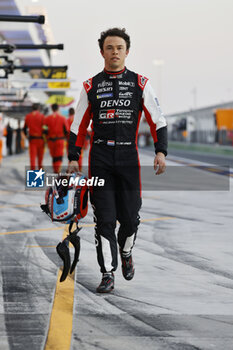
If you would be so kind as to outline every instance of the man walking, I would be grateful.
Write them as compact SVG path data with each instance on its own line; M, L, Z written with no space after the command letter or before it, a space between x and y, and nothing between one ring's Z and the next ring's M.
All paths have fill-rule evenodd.
M59 173L61 169L63 156L64 152L64 142L68 135L68 127L66 118L59 113L59 107L56 103L51 106L52 110L52 114L46 117L43 128L44 128L44 132L47 136L48 141L48 145L52 159L53 165L53 170L55 173Z
M13 132L13 130L11 126L10 127L10 122L8 122L6 130L6 144L8 151L8 155L12 155L13 154L12 149Z
M122 272L125 280L132 280L135 271L132 256L132 249L135 242L139 220L139 212L141 205L140 167L137 146L137 138L140 119L143 110L149 125L154 141L156 154L154 162L154 167L157 175L165 172L165 157L167 153L167 132L166 121L161 111L156 97L147 78L131 71L125 67L125 60L129 52L130 44L130 38L124 29L114 28L101 33L99 41L100 50L104 60L105 66L103 71L86 81L82 90L71 129L69 144L69 172L77 170L79 157L90 121L92 122L92 128L89 171L89 175L105 179L105 187L92 187L91 192L91 201L94 212L96 245L98 262L102 273L102 279L100 284L97 288L97 292L102 293L111 292L114 287L114 272L117 267L117 242L118 242L122 264ZM120 225L116 241L115 231L117 219Z
M31 170L35 170L36 168L40 169L43 167L44 145L44 140L42 135L43 133L43 125L45 117L39 110L39 105L37 104L33 104L32 108L32 112L26 115L25 120L24 126L23 130L26 137L28 134L29 144L30 166ZM29 130L29 132L26 131Z
M18 154L22 152L21 141L22 143L22 132L20 120L18 120L18 128L16 130L16 146L15 153Z

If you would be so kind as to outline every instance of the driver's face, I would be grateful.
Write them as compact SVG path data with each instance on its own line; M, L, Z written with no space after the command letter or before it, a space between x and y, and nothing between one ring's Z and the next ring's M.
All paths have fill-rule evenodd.
M102 51L101 49L101 53L104 58L105 62L105 69L109 71L119 71L123 69L125 65L125 60L129 52L126 47L126 43L124 39L120 37L116 36L107 36L104 42L103 49Z

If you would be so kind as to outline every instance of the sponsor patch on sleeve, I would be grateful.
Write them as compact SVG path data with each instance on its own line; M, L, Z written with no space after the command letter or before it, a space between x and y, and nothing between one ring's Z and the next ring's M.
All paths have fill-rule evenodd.
M92 78L91 78L87 80L83 83L83 85L87 93L91 90L92 86Z
M143 90L148 80L149 79L144 76L138 74L138 84L142 90Z

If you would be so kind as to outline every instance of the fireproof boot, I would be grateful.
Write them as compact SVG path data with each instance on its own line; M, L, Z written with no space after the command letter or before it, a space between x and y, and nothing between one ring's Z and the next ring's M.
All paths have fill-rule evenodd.
M120 253L122 264L122 272L123 276L126 280L130 280L134 277L134 273L135 271L132 257L132 253L130 252L125 252L121 250L120 249Z
M100 284L97 288L96 291L98 293L108 293L112 291L113 291L114 287L114 274L111 272L105 272L107 273L103 273L102 279Z

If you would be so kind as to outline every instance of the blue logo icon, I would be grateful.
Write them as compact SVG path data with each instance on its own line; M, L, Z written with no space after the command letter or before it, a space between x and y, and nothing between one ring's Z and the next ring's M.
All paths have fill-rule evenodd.
M26 187L31 188L39 188L44 186L44 176L45 172L41 169L39 170L28 170L27 172L27 176Z
M104 94L97 95L97 99L105 98L106 96L106 98L109 97L113 97L113 93L102 93Z

